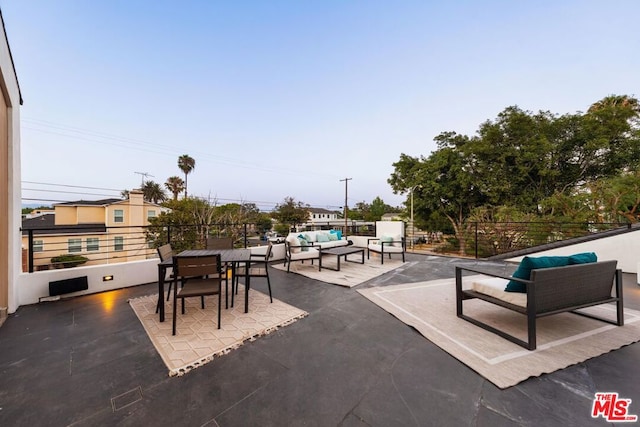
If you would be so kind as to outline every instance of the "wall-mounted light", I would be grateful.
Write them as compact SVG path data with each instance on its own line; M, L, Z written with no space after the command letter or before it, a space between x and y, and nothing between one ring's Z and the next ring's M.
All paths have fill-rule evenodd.
M115 278L114 277L113 275L105 275L107 276L103 276L102 280L105 282L107 281L111 281Z

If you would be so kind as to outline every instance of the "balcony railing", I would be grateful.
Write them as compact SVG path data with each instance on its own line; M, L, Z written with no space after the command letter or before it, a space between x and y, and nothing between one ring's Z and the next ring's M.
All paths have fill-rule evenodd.
M262 244L262 236L257 232L254 223L236 224L181 225L161 226L124 226L95 228L43 228L22 230L23 248L23 271L29 272L85 265L95 265L144 260L157 257L156 248L166 243L171 243L176 250L206 247L206 237L232 237L237 247L248 247Z
M623 231L631 228L631 224L623 223L533 222L474 222L467 225L465 236L465 255L477 258L486 258L524 250L537 247L589 236L594 236L601 233L617 230ZM456 237L443 237L442 243L434 248L435 252L450 253L460 253L461 243Z
M156 248L170 242L176 251L206 247L206 237L233 237L236 247L249 247L264 244L263 236L252 223L234 224L181 225L132 227L128 226L104 227L99 230L94 229L76 230L53 228L46 228L23 230L23 271L30 272L83 265L100 265L143 260L157 257ZM464 245L466 249L463 255L485 258L552 243L612 230L630 228L631 224L621 223L518 222L497 222L485 223L475 222L468 225ZM316 223L312 227L341 229L344 235L376 236L375 224L348 224L347 228L327 223L325 227ZM431 252L450 254L460 254L460 241L452 236L444 236L440 241L428 246ZM78 255L87 260L68 258L58 262L56 257L62 255ZM407 237L418 239L418 234ZM407 245L413 250L415 245Z

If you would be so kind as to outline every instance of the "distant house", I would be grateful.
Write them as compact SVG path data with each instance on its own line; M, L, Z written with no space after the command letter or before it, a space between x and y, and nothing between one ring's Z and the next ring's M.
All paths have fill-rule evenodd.
M131 261L145 259L156 253L147 246L143 227L149 225L149 219L167 209L158 205L144 201L142 191L132 190L129 194L129 199L124 200L115 198L92 201L84 200L54 204L54 214L46 211L23 219L22 228L22 245L26 255L30 244L29 238L31 234L34 270L51 269L51 258L64 254L77 254L89 258L87 265ZM26 268L25 261L22 268Z
M321 208L308 208L309 214L309 222L314 223L325 223L331 221L335 221L339 219L339 212L333 211Z

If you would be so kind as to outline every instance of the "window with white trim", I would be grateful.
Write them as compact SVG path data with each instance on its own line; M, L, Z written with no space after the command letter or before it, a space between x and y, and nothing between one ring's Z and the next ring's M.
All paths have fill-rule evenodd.
M114 250L117 251L123 251L124 249L124 237L120 236L116 236L118 237L114 237Z
M114 212L114 223L123 223L124 221L124 210L120 209L115 209Z
M155 218L156 216L156 211L154 210L148 210L147 213L147 219Z
M77 253L82 251L82 239L74 238L70 239L68 239L68 252L71 253Z
M99 238L87 238L86 241L86 250L89 251L99 251L100 247L99 242Z
M33 240L33 246L32 248L33 252L43 252L44 250L44 244L43 240Z

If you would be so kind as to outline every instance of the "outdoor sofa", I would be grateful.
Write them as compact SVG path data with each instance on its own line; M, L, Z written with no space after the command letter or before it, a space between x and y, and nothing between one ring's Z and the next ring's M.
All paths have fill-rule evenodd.
M290 232L286 239L292 246L313 246L313 247L325 249L350 245L349 241L344 237L342 236L342 232L337 230L320 230L316 231ZM301 238L306 241L302 243Z
M566 312L570 312L620 326L624 325L622 278L621 270L616 269L617 260L600 262L574 263L556 267L540 268L532 268L527 279L522 278L518 271L512 276L504 276L464 267L456 266L456 306L457 316L513 342L529 350L536 350L536 320L540 317ZM463 313L463 300L479 299L525 315L527 319L527 342ZM607 303L616 303L616 320L599 317L575 310ZM493 278L474 280L470 289L463 289L462 271L478 273ZM533 260L538 259L525 257L523 263ZM519 292L513 290L519 287Z

